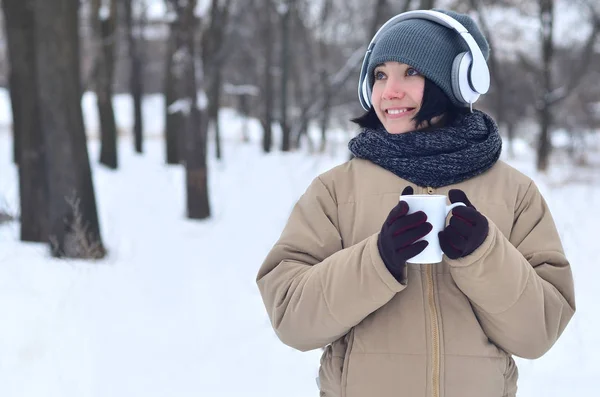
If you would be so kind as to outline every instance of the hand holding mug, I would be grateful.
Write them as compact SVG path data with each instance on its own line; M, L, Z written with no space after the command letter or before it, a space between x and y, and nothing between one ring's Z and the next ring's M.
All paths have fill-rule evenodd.
M477 249L484 241L488 235L489 229L487 218L477 211L462 190L452 189L448 194L451 203L463 202L467 206L454 208L448 226L442 231L438 233L439 241L441 248L448 258L455 259L467 256Z
M429 243L421 239L432 231L432 224L427 222L427 215L422 211L413 212L409 214L409 206L406 201L400 201L390 212L382 227L378 237L378 247L380 255L385 265L398 282L403 282L404 276L404 269L407 261L421 253L427 247ZM404 189L402 195L412 195L413 189L409 186Z
M432 225L431 232L422 237L422 241L427 242L426 248L422 250L419 254L408 259L407 262L418 264L429 264L442 262L443 256L443 252L438 237L438 233L444 230L448 214L456 207L463 206L467 204L458 201L454 202L450 205L446 204L448 198L444 195L432 195L428 194L412 195L412 188L410 194L405 194L406 188L400 197L401 202L406 201L409 207L408 214L424 213L428 222Z

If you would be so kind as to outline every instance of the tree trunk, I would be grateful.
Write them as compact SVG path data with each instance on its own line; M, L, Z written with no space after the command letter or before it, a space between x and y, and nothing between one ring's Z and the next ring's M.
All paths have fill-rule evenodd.
M321 142L319 150L320 153L324 153L326 149L327 145L327 131L329 127L330 118L331 112L331 91L327 85L327 89L324 93L325 98L324 102L324 106L321 119ZM326 75L322 75L322 79L327 77ZM323 82L324 84L328 84L327 82Z
M14 145L15 149L14 158L18 160L21 228L20 237L22 241L39 242L46 242L48 237L48 226L47 185L43 136L41 132L36 69L35 32L33 2L29 0L3 0L2 5L4 11L8 53L10 64L10 89L13 117Z
M553 90L552 73L552 63L554 54L553 39L554 4L553 0L540 0L540 19L541 27L543 74L543 85L542 89L543 97L540 99L538 109L538 118L540 126L540 133L538 138L537 153L537 167L538 171L546 171L548 166L551 149L550 130L552 123L552 116L550 99L549 97Z
M115 12L115 1L111 0L110 5L109 15L103 14L108 11L102 7L102 0L92 0L92 7L91 22L94 32L95 63L94 68L94 87L100 120L100 135L101 139L100 150L100 163L112 169L117 169L117 126L115 120L115 114L112 105L112 86L114 62L115 23L116 19Z
M250 116L249 101L249 95L245 94L238 95L238 109L239 113L243 115L242 130L242 142L246 143L250 142L250 138L248 128L248 120Z
M387 13L387 0L377 0L372 21L371 22L370 31L368 39L370 41L384 22L383 20ZM406 4L405 11L407 11L410 4L410 0L406 0L405 3Z
M281 75L280 122L282 133L282 143L281 150L285 152L290 151L290 131L288 119L288 98L287 98L289 79L290 59L292 53L290 35L292 10L295 4L295 0L287 0L285 4L285 10L282 17L282 26L281 67L282 73Z
M181 49L185 55L181 58L185 84L183 94L186 102L190 105L189 112L185 117L186 150L185 163L186 170L187 216L191 219L204 219L210 217L210 207L208 189L207 148L207 135L208 123L204 119L198 106L195 45L194 41L197 22L194 12L197 0L190 0L180 14L182 33L184 38Z
M210 217L210 205L208 189L207 146L208 117L203 117L197 106L192 108L189 116L186 120L186 133L189 134L189 142L186 158L186 181L187 203L187 216L191 219L204 219Z
M489 65L490 73L495 89L495 115L498 126L507 125L509 131L515 127L506 119L505 104L506 91L509 84L505 84L505 79L503 74L503 70L500 65L497 55L495 51L490 51L489 58ZM487 22L486 14L483 9L481 0L470 0L470 5L478 14L481 28L488 41L490 47L495 49L494 36ZM509 132L509 139L513 139Z
M22 121L18 119L22 113L19 107L22 100L18 89L14 88L19 86L18 76L18 72L11 67L9 74L9 92L11 100L11 104L13 115L13 163L16 165L20 164L21 142L22 138L20 134L21 129L20 124ZM8 22L7 20L4 25L8 36ZM10 48L9 51L9 62L13 64L10 53ZM5 9L10 7L8 5ZM10 87L14 87L11 90ZM9 42L8 46L10 46Z
M132 8L132 2L135 0L126 0L124 4L127 26L127 37L130 61L130 76L129 83L133 102L134 116L134 145L136 153L143 153L143 123L142 108L143 86L143 61L142 50L144 43L143 29L144 29L145 16L142 16L143 21L139 23L135 24ZM139 34L135 34L137 24Z
M538 171L546 171L549 164L549 158L551 151L550 133L551 119L550 109L545 106L537 112L540 124L540 134L538 139L537 152L537 161L536 163Z
M165 81L164 92L165 90L165 129L166 151L166 158L167 164L178 164L182 162L184 144L183 133L184 124L183 114L175 109L174 106L178 98L176 87L180 85L180 72L176 70L176 63L174 59L177 49L181 46L180 41L180 26L179 22L175 21L171 25L166 54Z
M101 0L93 0L94 11L92 15L96 42L95 89L100 120L101 142L100 163L115 170L118 166L117 153L117 130L114 111L112 103L113 92L112 88L114 72L114 54L116 38L116 0L110 0L110 15L101 15Z
M322 93L324 97L324 104L320 122L321 122L321 137L320 152L325 153L327 142L327 128L328 130L331 114L331 100L332 94L331 89L331 85L329 81L329 74L327 69L328 49L324 38L322 38L319 42L320 72L320 77ZM326 0L323 5L323 8L321 14L321 25L325 26L333 7L332 0Z
M179 147L186 149L181 152L185 164L186 176L187 217L191 219L204 219L210 216L210 210L208 190L207 143L208 118L201 114L198 104L196 66L195 39L198 22L194 12L197 1L193 0L182 2L175 0L169 0L170 8L176 13L176 19L173 24L171 34L174 46L171 68L175 82L172 86L173 90L173 98L168 102L176 104L175 109L171 104L169 114L177 114L181 116L182 134L178 136L184 144Z
M309 82L305 81L303 76L312 74L303 65L298 62L293 62L290 66L290 71L293 76L295 76L292 86L292 95L297 101L301 102L299 106L300 115L294 119L294 125L297 126L294 130L297 132L291 136L292 144L293 149L300 149L302 138L305 137L309 147L309 151L311 154L314 150L308 132L308 125L310 121L308 117L308 109L312 102L312 98L310 94L306 94L307 91L313 88ZM294 33L294 37L302 37L302 33ZM304 54L310 54L306 47L303 49L305 50Z
M95 53L94 78L94 87L96 94L96 101L98 108L98 114L100 118L100 135L101 139L100 150L100 163L115 170L118 166L117 157L117 125L115 121L115 113L112 104L112 89L114 62L116 7L115 0L110 1L109 15L103 15L106 10L102 10L102 0L92 0L92 26L94 30Z
M514 143L515 137L515 132L516 126L514 122L512 121L507 121L506 125L507 127L508 152L508 157L513 160L515 157Z
M220 160L222 157L222 151L219 116L222 84L222 71L225 57L227 53L223 51L223 45L225 33L227 27L230 9L230 0L223 2L216 0L212 0L210 11L210 22L208 26L202 33L202 60L204 77L203 82L208 99L208 121L214 127L215 135L215 142L216 158Z
M81 92L78 18L79 0L35 0L36 71L39 90L42 129L47 150L46 160L48 184L49 227L51 252L53 256L97 258L104 256L105 252L101 239L81 106Z
M213 85L211 94L209 99L211 112L209 118L214 128L215 134L215 140L216 158L220 160L222 157L221 138L220 129L220 124L218 115L219 113L221 92L222 78L222 73L220 65L215 71L213 75L214 79L211 83Z
M264 23L265 52L264 69L263 73L264 77L264 115L261 119L261 123L263 128L263 134L262 145L264 153L269 153L272 148L272 127L273 117L274 95L272 70L274 66L274 56L273 49L275 40L272 23L272 19L271 0L264 0L266 19Z

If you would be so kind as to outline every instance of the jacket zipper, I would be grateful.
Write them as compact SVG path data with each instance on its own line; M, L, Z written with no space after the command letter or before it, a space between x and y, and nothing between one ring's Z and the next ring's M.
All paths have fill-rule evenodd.
M432 393L433 397L439 397L440 381L440 352L439 327L437 313L437 308L435 303L433 269L433 264L428 264L426 269L428 289L428 301L429 307L432 338Z
M428 299L432 339L432 397L440 397L440 340L437 308L435 301L434 276L433 277L434 264L427 264L426 271L428 290ZM434 194L436 190L432 187L426 187L427 194Z

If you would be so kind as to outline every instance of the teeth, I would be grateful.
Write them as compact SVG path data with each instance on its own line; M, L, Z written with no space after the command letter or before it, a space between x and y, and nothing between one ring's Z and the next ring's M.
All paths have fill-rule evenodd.
M393 115L404 113L408 111L408 109L388 109L387 112L388 114Z

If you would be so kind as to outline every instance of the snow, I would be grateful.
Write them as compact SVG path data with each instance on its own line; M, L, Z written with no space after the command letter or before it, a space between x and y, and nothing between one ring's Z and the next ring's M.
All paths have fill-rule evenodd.
M164 129L164 96L159 94L145 95L142 102L142 114L144 122L144 126L148 135L155 136L161 134ZM133 99L128 95L117 95L113 97L113 105L115 109L115 117L118 128L120 132L133 130L134 122ZM82 110L85 116L84 120L87 132L90 137L95 137L99 136L99 122L98 109L94 93L88 91L83 94L82 101ZM10 114L4 118L2 110L0 110L0 125L9 125L11 118Z
M243 118L229 108L221 112L224 160L217 164L210 146L210 191L213 216L207 221L192 221L185 219L185 173L181 166L166 166L161 134L164 114L162 99L146 97L143 114L148 117L144 155L135 155L130 130L132 122L130 100L125 96L117 96L114 101L121 133L119 150L120 168L114 172L98 165L99 145L92 132L89 147L103 238L110 255L100 262L62 261L49 258L46 245L18 242L19 226L16 222L0 225L0 395L15 397L196 396L219 397L305 397L318 395L315 381L321 352L300 353L280 343L272 330L254 280L262 260L279 235L293 205L314 176L346 160L347 153L342 146L333 145L335 152L311 156L304 152L260 154L260 122L249 120L251 143L242 143ZM596 395L600 368L596 362L600 349L598 307L600 268L594 261L597 223L600 218L600 181L592 169L576 169L557 160L548 176L535 173L530 146L519 140L516 145L517 158L510 163L533 177L548 201L574 270L578 311L562 337L548 354L536 361L520 360L520 397L585 396ZM0 202L16 213L18 209L17 171L11 163L10 109L6 92L0 90ZM89 93L83 98L86 124L93 131L97 116L86 101L94 103ZM338 132L334 138L341 143L347 141L348 133ZM314 131L315 142L320 131Z
M258 86L248 84L244 85L234 85L229 83L225 83L223 87L223 91L228 94L235 95L243 95L258 96L260 90Z
M110 17L111 12L110 7L109 5L105 4L104 4L100 7L99 14L99 19L102 21L107 21Z
M184 99L180 99L176 101L170 105L169 106L167 110L169 114L174 114L180 112L184 114L184 115L188 115L190 112L192 108L192 100L188 98Z
M151 20L165 20L169 21L175 19L173 13L169 12L169 8L164 0L142 0L142 3L136 6L135 15L140 15L142 11L141 8L145 6L148 19ZM205 17L210 9L211 1L209 0L197 0L194 14L198 17ZM179 7L184 7L188 4L188 0L178 0Z

